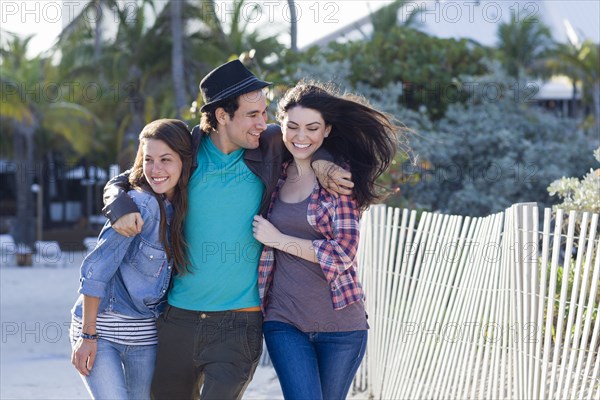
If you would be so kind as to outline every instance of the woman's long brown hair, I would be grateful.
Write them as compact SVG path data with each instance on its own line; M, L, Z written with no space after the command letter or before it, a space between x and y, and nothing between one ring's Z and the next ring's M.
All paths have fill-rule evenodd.
M184 122L174 119L161 119L152 122L145 126L139 136L140 142L134 164L129 176L129 180L131 185L154 195L157 199L160 209L160 240L163 244L168 256L173 262L176 272L182 274L188 272L187 244L184 238L183 226L188 207L188 182L190 177L193 153L191 135L188 127ZM144 142L151 139L163 141L169 147L178 154L182 162L182 171L176 186L173 198L171 202L174 209L171 225L171 243L169 244L167 233L167 226L163 195L157 194L152 190L144 175L143 166L144 157L143 149Z
M326 125L331 125L330 135L323 142L323 147L338 160L349 164L352 174L352 179L355 185L353 191L359 208L364 209L381 198L377 190L376 180L390 166L402 137L404 142L404 130L395 124L392 117L370 106L365 99L351 94L339 95L333 86L315 82L302 82L287 91L278 104L277 118L281 123L290 109L298 106L314 110L320 113Z

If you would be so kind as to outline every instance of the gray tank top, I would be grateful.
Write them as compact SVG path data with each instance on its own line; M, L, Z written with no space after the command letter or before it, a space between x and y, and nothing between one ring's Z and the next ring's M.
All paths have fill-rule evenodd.
M353 303L340 310L334 310L328 283L319 264L313 263L283 251L275 250L275 267L272 284L269 290L265 321L275 321L289 323L304 332L340 332L362 330L368 329L363 301ZM307 213L310 196L300 203L286 203L277 198L272 209L270 220L282 233L296 237L312 240L324 239L322 235L314 229L307 221Z

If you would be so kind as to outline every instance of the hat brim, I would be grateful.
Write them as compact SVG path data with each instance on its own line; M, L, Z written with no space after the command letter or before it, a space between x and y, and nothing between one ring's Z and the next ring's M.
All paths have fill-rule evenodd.
M224 95L217 98L203 105L200 110L202 112L208 111L214 107L218 103L224 100L237 97L247 93L253 92L264 88L272 85L272 82L263 81L258 79L254 79L250 84L239 87L229 91Z

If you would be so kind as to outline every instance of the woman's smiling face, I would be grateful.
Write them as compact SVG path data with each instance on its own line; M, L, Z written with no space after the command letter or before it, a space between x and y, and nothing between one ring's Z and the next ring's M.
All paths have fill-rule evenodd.
M168 199L171 200L182 171L182 161L178 154L167 145L164 141L155 139L146 139L143 144L143 165L144 175L147 181L154 192L160 194L165 194Z
M331 126L326 125L320 113L316 110L299 106L295 106L287 111L282 122L283 141L295 160L310 160L313 154L322 144L324 140L329 134Z

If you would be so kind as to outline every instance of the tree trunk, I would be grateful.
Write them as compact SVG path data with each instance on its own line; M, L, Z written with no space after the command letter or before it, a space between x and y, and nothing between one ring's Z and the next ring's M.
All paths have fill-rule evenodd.
M297 45L297 17L295 5L295 0L288 0L288 3L290 11L290 18L291 20L290 25L291 47L291 51L295 52L298 50Z
M181 119L181 111L186 105L186 100L187 96L185 91L184 76L183 43L183 31L182 8L184 1L170 1L171 22L172 42L172 75L175 100L176 114L177 118Z
M126 169L131 165L136 153L138 145L138 137L142 130L145 124L145 99L141 91L141 85L142 71L135 65L131 65L128 72L127 95L126 101L129 105L131 120L125 131L123 137L123 141L119 155L119 164L122 169Z
M217 43L219 43L223 46L227 47L228 52L229 50L229 41L228 41L222 26L222 24L217 12L217 5L215 4L215 0L210 0L206 1L202 1L202 13L204 22L208 24L211 29Z
M94 27L94 60L97 66L100 66L100 62L102 47L102 26L103 15L102 4L102 0L98 0L95 2L96 10L97 15Z
M576 78L571 78L572 80L572 97L571 101L572 105L571 114L566 116L573 118L577 118L578 116L577 95L577 82Z
M595 121L594 122L594 133L593 137L597 140L598 137L600 137L600 82L597 81L592 84L592 93L593 109Z
M17 255L33 251L34 246L35 224L33 201L33 196L31 188L36 170L33 158L33 136L36 129L32 126L30 127L15 123L14 139L14 159L16 166L16 197L17 205L16 220L12 227L12 235L17 247ZM30 257L18 256L21 263L25 259L25 265L31 265L31 261Z

